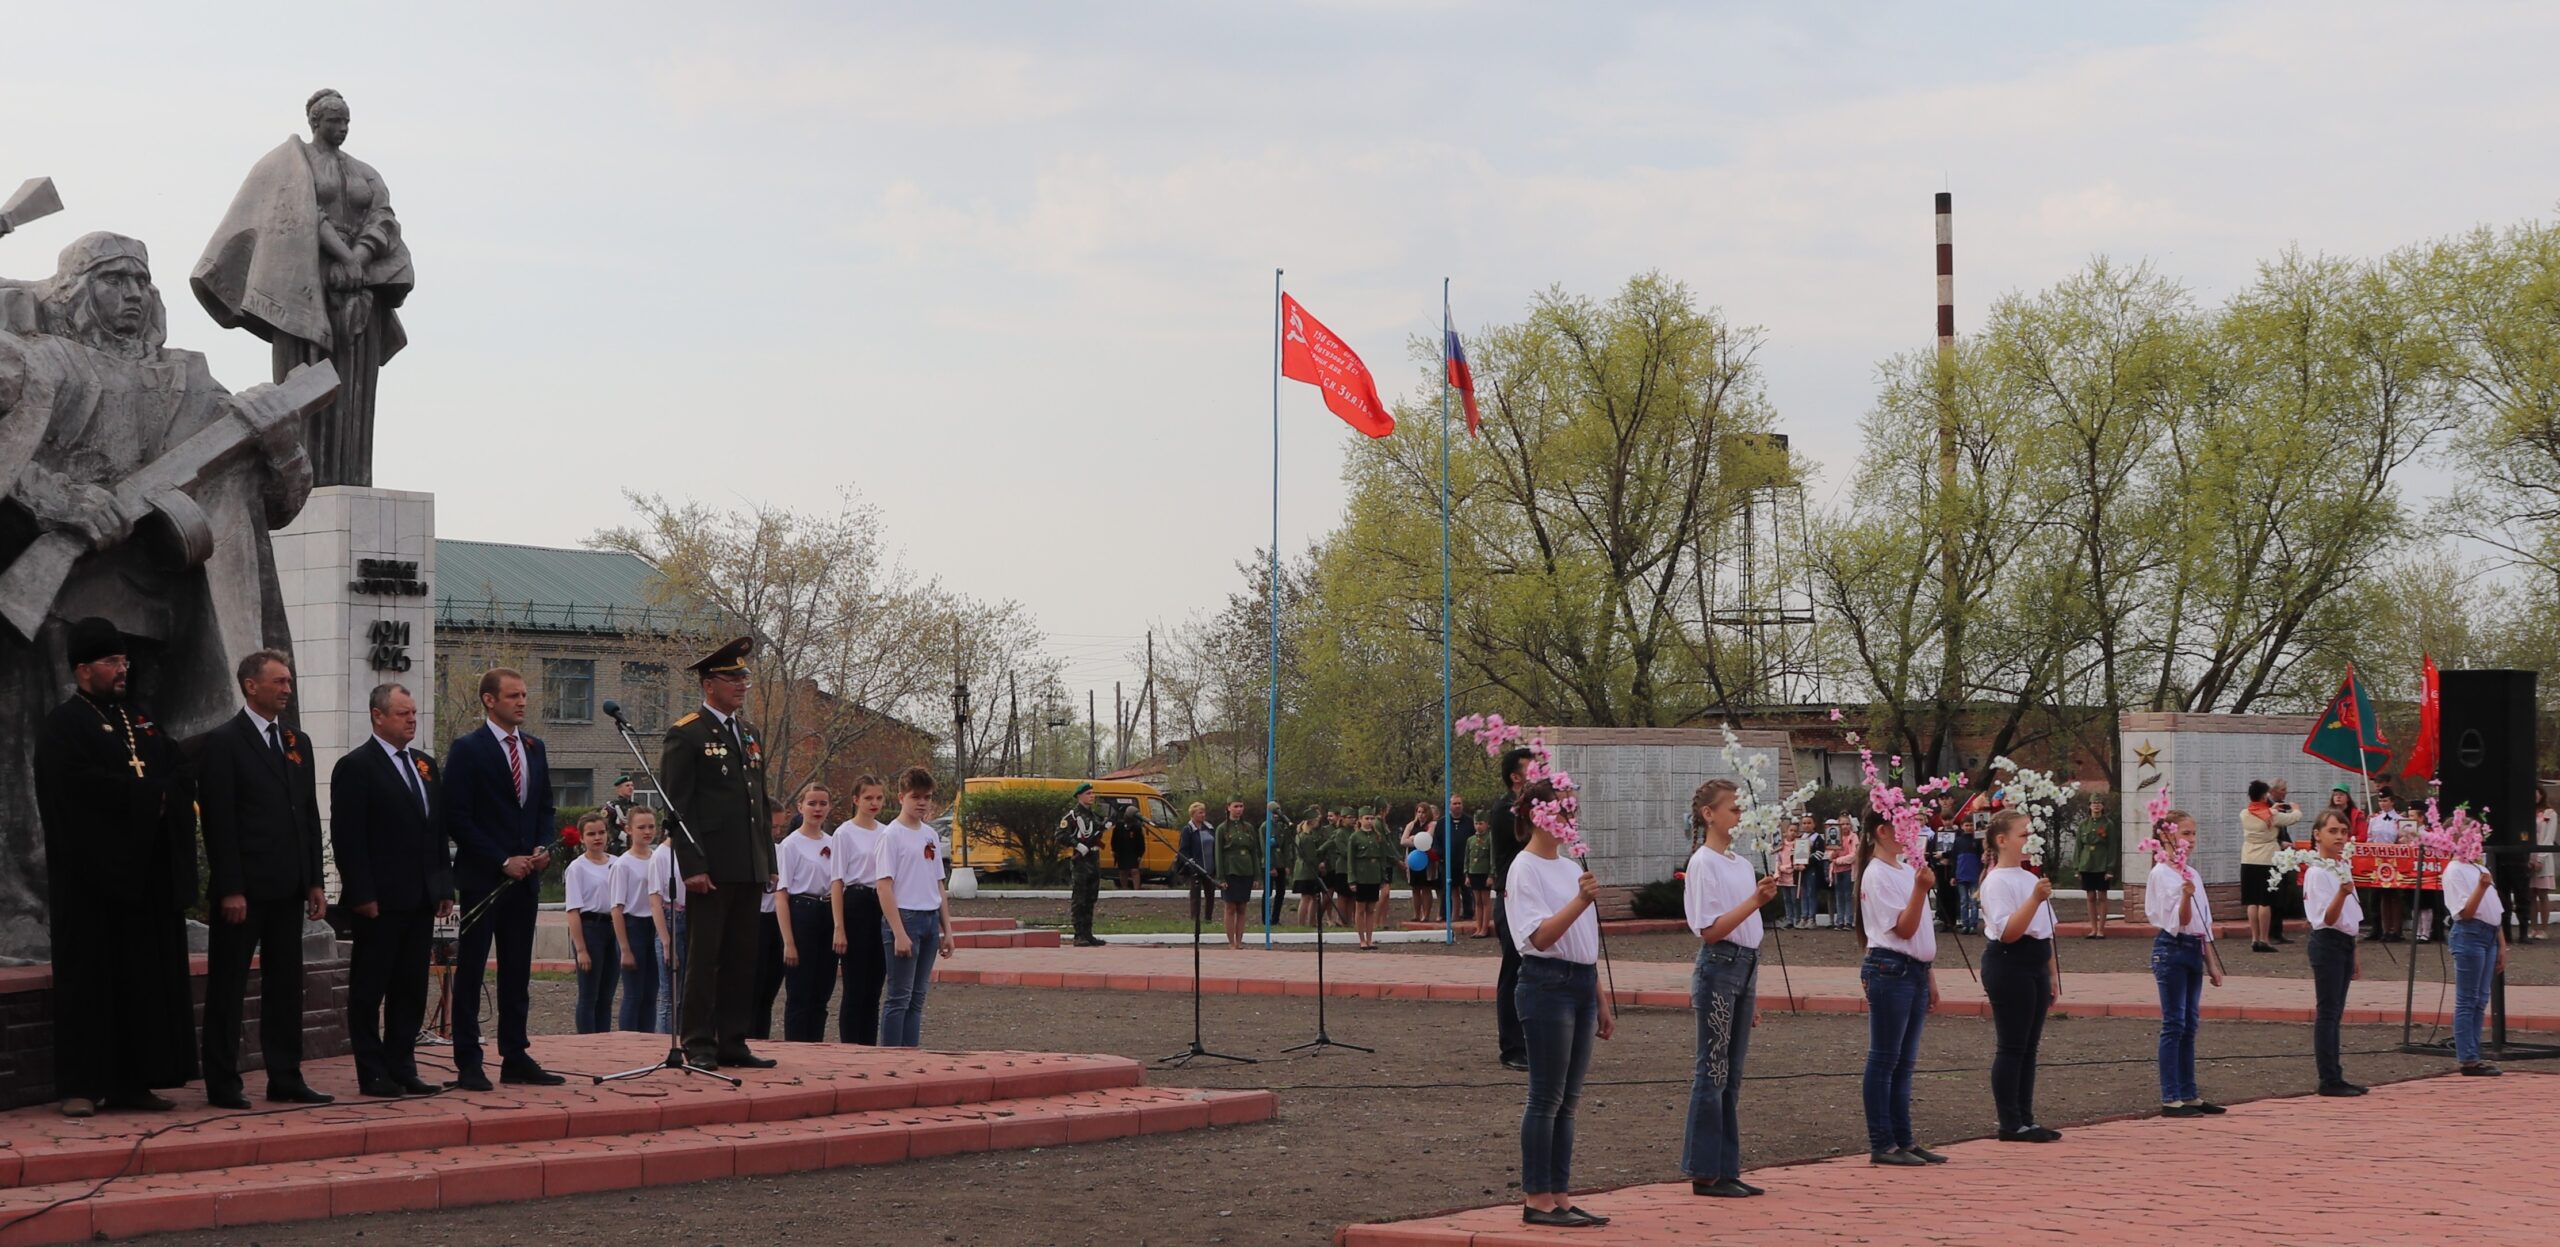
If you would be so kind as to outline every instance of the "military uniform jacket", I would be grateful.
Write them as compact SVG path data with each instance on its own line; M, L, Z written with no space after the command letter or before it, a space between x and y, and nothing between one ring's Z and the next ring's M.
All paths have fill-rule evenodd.
M1388 881L1395 860L1396 842L1394 834L1382 826L1366 831L1354 829L1348 837L1349 881L1358 885L1384 884Z
M1098 874L1103 843L1110 830L1110 824L1098 809L1089 810L1080 805L1071 806L1061 821L1055 834L1058 842L1068 850L1073 871L1078 874Z
M775 847L771 837L759 734L744 718L733 718L725 725L707 709L699 709L678 719L667 731L659 772L667 802L700 846L698 853L683 835L669 831L680 877L708 874L715 885L766 885L775 873Z
M1324 835L1321 826L1308 826L1301 828L1293 828L1289 834L1290 879L1294 882L1314 883L1320 880L1319 860L1323 849Z
M1271 855L1274 871L1285 876L1292 876L1295 871L1297 831L1295 825L1283 821L1273 828Z
M1231 819L1216 829L1217 869L1221 877L1250 879L1259 873L1261 851L1259 825Z

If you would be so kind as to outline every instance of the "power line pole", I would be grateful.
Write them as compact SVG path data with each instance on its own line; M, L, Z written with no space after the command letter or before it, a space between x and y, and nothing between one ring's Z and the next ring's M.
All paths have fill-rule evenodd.
M1014 673L1008 671L1008 712L1005 749L1005 769L1008 774L1018 774L1022 771L1018 725L1018 679Z
M1088 724L1089 736L1088 759L1088 779L1098 777L1098 710L1095 690L1088 688Z
M1156 706L1156 687L1154 681L1154 651L1152 627L1147 634L1147 657L1146 680L1142 694L1146 707L1149 732L1149 756L1154 756L1159 750L1157 713Z
M1115 769L1125 768L1127 764L1128 719L1123 699L1122 683L1115 680Z

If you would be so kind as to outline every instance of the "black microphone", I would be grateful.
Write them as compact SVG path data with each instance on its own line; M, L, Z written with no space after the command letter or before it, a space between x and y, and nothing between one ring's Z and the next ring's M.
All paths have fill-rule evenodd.
M627 727L622 710L617 700L607 699L602 702L602 708L605 714L619 725Z

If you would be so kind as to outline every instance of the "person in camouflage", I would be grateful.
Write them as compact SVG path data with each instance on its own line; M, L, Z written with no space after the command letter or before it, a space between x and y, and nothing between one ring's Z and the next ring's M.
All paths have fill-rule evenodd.
M1070 853L1072 899L1073 945L1080 947L1098 947L1103 943L1093 935L1093 920L1099 892L1102 850L1111 826L1097 806L1091 784L1082 784L1074 791L1074 804L1062 818L1054 836Z

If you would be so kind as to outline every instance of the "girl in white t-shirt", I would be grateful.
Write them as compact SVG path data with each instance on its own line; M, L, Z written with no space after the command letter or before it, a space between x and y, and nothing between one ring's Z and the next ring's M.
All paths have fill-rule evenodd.
M2307 953L2315 984L2314 1050L2319 1079L2318 1095L2334 1097L2360 1096L2367 1090L2346 1080L2340 1060L2340 1029L2350 981L2359 976L2356 943L2363 918L2358 890L2347 872L2346 846L2351 833L2344 813L2324 809L2314 822L2313 841L2323 859L2337 866L2316 864L2302 874L2305 916L2311 929L2307 939Z
M1748 860L1731 851L1732 833L1741 815L1737 785L1730 779L1711 779L1698 788L1692 798L1692 814L1704 833L1685 870L1684 905L1688 925L1701 942L1692 975L1692 1004L1696 1017L1697 1043L1682 1166L1697 1196L1744 1197L1763 1194L1761 1189L1741 1181L1738 1102L1756 1001L1756 970L1763 933L1761 911L1778 892L1776 876L1756 877Z
M1915 1143L1910 1118L1910 1095L1923 1023L1940 998L1934 980L1935 930L1932 895L1937 878L1925 864L1906 862L1901 845L1883 819L1871 818L1867 834L1860 839L1859 907L1868 949L1860 970L1871 1030L1862 1088L1871 1165L1907 1166L1944 1163L1946 1158Z
M876 777L867 773L855 779L852 799L853 817L834 831L837 874L832 891L835 930L832 943L842 962L843 996L838 1029L839 1042L866 1045L878 1044L881 995L888 967L885 946L886 933L878 894L873 885L877 849L884 831L877 818L885 800L885 785Z
M584 852L564 868L565 906L577 970L576 1034L602 1033L614 1029L613 1000L619 974L611 882L611 859L606 855L607 833L605 816L598 810L582 817L578 825Z
M2060 1133L2035 1122L2034 1099L2040 1038L2050 1006L2058 1000L2060 979L2054 941L2055 919L2049 901L2053 889L2050 879L2031 872L2026 865L2026 840L2033 830L2027 813L2014 808L1994 812L1987 827L1995 866L1982 877L1977 889L1987 942L1980 972L1981 983L1993 1013L1997 1041L1990 1074L1998 1119L1998 1138L2004 1141L2041 1143L2059 1140Z
M2455 968L2454 1044L2462 1075L2495 1076L2503 1071L2480 1058L2479 1032L2496 971L2503 968L2507 943L2503 927L2504 907L2492 877L2478 856L2449 860L2440 877L2441 894L2450 918L2448 937Z
M2164 1117L2190 1117L2222 1114L2226 1109L2202 1098L2196 1080L2196 1040L2202 991L2207 982L2220 988L2224 977L2216 946L2210 901L2194 868L2173 865L2180 841L2191 851L2196 835L2195 819L2185 811L2171 810L2154 834L2173 860L2156 862L2146 879L2145 916L2157 930L2150 962L2162 1005L2157 1059Z
M628 849L613 860L610 879L616 935L619 942L622 998L618 1013L618 1030L647 1033L655 1029L658 1004L659 962L670 938L652 887L657 877L654 815L644 807L634 807L627 819Z
M804 815L799 826L776 846L776 893L785 972L784 1039L789 1042L821 1042L824 1036L827 1009L834 992L840 963L833 949L835 925L832 893L837 871L826 815L832 807L832 793L823 783L806 784L797 803Z
M884 989L879 1038L882 1047L919 1047L924 1002L937 953L947 960L956 948L945 936L949 921L937 836L925 820L931 817L935 787L933 775L923 766L910 766L898 778L900 817L886 828L874 860L875 885L883 911L888 968Z
M1559 799L1553 782L1542 779L1526 788L1515 801L1515 827L1530 829L1530 839L1515 856L1505 877L1504 915L1523 960L1514 994L1529 1063L1527 1099L1521 1128L1524 1224L1563 1227L1603 1225L1609 1219L1574 1207L1569 1194L1575 1116L1596 1038L1607 1039L1615 1028L1611 1004L1598 989L1597 881L1575 860L1562 855L1559 840L1531 817L1534 805Z

